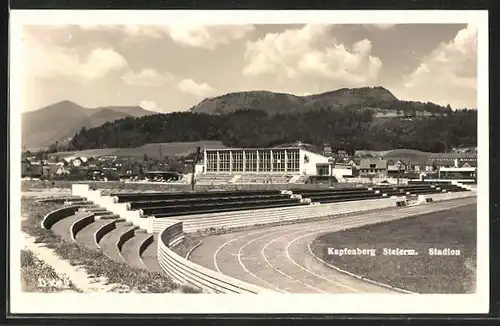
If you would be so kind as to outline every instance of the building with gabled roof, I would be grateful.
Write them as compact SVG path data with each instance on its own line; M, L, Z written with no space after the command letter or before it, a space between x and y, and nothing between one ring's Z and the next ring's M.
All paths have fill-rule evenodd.
M371 177L382 178L387 177L387 171L388 165L387 160L379 159L374 159L366 158L361 160L359 168L359 175L362 177Z

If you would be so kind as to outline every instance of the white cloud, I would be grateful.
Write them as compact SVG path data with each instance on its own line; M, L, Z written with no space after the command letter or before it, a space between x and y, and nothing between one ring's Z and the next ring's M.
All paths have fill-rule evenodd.
M122 32L131 37L137 37L160 38L166 35L170 37L176 43L183 46L204 48L212 50L219 45L227 44L234 40L242 39L244 37L255 29L253 25L80 25L80 28L85 31L105 30Z
M177 84L178 88L184 93L195 95L201 97L205 97L210 95L213 94L214 90L210 85L205 82L199 83L197 83L191 79L184 79Z
M476 107L477 93L477 29L469 24L468 26L457 33L454 39L446 43L442 43L423 59L419 66L410 74L404 77L404 92L414 98L426 99L430 101L435 101L443 105L450 104L454 107L461 107L464 105L471 107Z
M215 26L191 25L176 25L174 26L169 26L167 29L169 36L177 43L184 46L197 47L213 50L217 45L227 44L234 40L241 39L254 30L254 25L219 25Z
M130 70L121 77L127 84L137 86L143 86L147 87L156 86L160 86L170 81L174 78L170 73L166 72L162 74L153 69L144 69L137 73Z
M363 25L366 29L373 30L388 30L394 28L396 24L365 24Z
M354 44L351 50L343 44L339 44L331 34L331 27L324 25L307 25L299 29L289 29L282 33L272 34L266 34L263 38L253 42L247 42L245 57L247 64L244 68L243 73L250 76L256 76L266 74L273 74L284 75L290 78L309 76L314 77L322 77L331 81L337 81L345 85L365 85L373 83L377 80L378 73L382 65L380 59L371 55L372 46L370 41L365 39Z
M139 106L147 110L155 112L162 112L158 105L155 101L145 100L144 100L139 103Z
M89 82L103 77L112 72L122 70L128 67L126 59L119 53L109 47L94 48L84 54L81 53L75 49L63 46L63 42L57 42L53 40L48 43L44 37L38 37L31 35L25 35L25 66L26 72L33 76L50 77L67 77L82 82Z

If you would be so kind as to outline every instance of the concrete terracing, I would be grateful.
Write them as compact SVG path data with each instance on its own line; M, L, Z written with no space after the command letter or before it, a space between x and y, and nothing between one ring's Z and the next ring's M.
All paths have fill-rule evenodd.
M126 263L135 268L146 269L155 272L162 272L156 260L156 249L157 241L152 234L147 233L138 227L101 207L81 198L73 198L65 203L67 207L76 206L74 214L60 219L51 226L50 230L66 241L78 243L90 249L101 251L111 259L117 262Z

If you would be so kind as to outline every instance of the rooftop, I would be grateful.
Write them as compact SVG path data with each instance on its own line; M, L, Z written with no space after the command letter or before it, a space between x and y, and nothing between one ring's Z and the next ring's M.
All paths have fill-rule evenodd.
M372 169L374 168L370 166L372 165L375 165L374 169L386 169L387 167L387 160L377 159L362 159L360 163L360 169Z

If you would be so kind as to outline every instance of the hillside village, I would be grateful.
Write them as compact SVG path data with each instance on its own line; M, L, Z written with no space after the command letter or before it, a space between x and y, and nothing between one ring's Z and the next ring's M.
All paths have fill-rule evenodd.
M138 181L187 183L192 172L203 168L203 156L195 162L195 152L185 156L166 155L163 159L149 157L145 154L142 158L126 156L106 155L83 156L79 155L61 156L57 153L40 152L36 153L25 152L21 162L23 178L50 180L128 181ZM362 151L351 153L343 149L336 149L326 145L321 149L315 151L328 158L337 169L347 168L351 170L350 178L418 178L420 174L424 173L429 177L437 176L440 168L477 168L477 147L472 147L456 149L448 153L428 153L411 150L396 150L384 152ZM308 145L298 142L300 147ZM192 164L196 163L195 169Z

